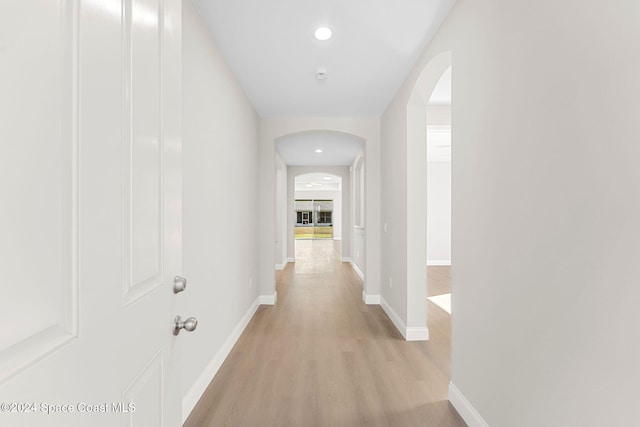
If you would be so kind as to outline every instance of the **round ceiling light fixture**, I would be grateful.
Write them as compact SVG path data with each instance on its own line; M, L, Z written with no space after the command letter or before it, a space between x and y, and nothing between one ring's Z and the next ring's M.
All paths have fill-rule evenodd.
M330 39L332 36L332 29L327 26L321 26L317 28L316 29L314 33L316 39L321 41L325 41Z
M320 154L324 151L323 150L319 148L315 150L315 153Z

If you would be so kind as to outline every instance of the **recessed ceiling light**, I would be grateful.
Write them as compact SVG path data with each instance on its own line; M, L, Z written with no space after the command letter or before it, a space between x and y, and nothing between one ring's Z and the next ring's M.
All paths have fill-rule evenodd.
M332 31L329 27L325 26L321 26L316 29L314 34L316 38L317 39L321 41L325 41L330 39L332 35Z
M330 180L333 178L329 177L324 177L324 180Z
M323 150L318 148L318 149L315 150L315 153L319 154L323 152Z
M310 188L314 186L312 184L308 184L307 183L306 187Z

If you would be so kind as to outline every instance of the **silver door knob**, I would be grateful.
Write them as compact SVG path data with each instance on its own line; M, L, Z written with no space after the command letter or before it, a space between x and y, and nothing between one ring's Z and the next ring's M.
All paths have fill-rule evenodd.
M185 331L191 332L195 330L198 324L198 320L194 317L190 317L183 321L181 316L176 316L175 320L174 329L174 335L178 335L182 329L187 330Z
M178 276L177 275L174 279L174 285L173 289L175 295L185 290L187 285L187 281L185 278Z

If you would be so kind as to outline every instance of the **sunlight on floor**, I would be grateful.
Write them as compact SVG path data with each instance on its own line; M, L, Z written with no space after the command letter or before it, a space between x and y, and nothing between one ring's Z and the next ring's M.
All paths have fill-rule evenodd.
M428 297L428 300L432 302L447 312L447 313L451 314L451 293L447 293L447 294L438 295L436 296Z

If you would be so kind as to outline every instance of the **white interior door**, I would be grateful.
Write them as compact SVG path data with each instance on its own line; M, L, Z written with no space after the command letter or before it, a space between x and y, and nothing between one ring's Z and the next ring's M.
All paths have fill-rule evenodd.
M180 98L181 0L0 0L0 270L3 280L0 308L0 426L180 426L180 397L177 364L173 350L175 340L189 338L171 333L178 295L173 294L173 280L181 271L181 185Z

